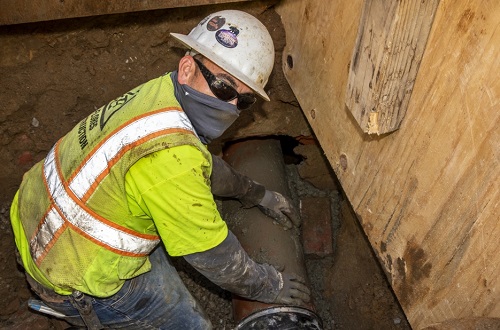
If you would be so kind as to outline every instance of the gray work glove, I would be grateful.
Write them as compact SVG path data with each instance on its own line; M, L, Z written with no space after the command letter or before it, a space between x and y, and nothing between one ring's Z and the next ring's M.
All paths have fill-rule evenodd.
M297 211L289 199L279 193L274 191L266 190L263 198L260 202L258 206L263 213L273 218L282 225L286 228L291 229L294 225L299 228L300 224L300 217Z
M300 217L290 201L282 195L274 191L266 190L264 186L256 182L235 170L232 167L219 157L212 155L213 167L211 177L211 190L214 195L222 197L230 197L239 199L244 207L249 207L258 206L263 213L273 218L286 228L290 229L294 226L300 227Z
M310 291L301 278L293 274L285 273L279 273L282 280L283 287L280 291L274 302L275 303L300 306L307 304L310 300Z
M243 297L264 302L271 303L276 300L281 290L285 288L283 277L273 266L265 264L259 264L252 260L242 247L238 240L230 230L225 240L215 247L206 251L185 255L184 259L202 274L214 283L218 285L222 288Z
M230 230L225 240L215 247L206 251L190 254L184 256L185 260L207 278L224 289L246 298L267 303L274 303L296 305L303 305L310 301L310 291L305 285L303 280L296 275L278 272L276 268L270 265L257 263L250 258L232 232Z

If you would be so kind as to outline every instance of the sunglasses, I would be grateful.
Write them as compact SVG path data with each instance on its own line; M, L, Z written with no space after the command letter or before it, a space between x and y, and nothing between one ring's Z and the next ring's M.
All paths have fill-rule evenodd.
M200 70L200 71L207 82L212 93L219 99L223 101L228 102L237 98L237 108L240 110L245 110L249 108L256 102L256 98L254 94L250 93L238 93L235 88L234 88L224 81L217 77L197 59L193 58Z

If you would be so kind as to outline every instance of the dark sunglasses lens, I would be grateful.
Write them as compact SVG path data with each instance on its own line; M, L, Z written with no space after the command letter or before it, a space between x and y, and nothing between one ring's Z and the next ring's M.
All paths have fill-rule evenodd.
M252 94L239 94L234 88L223 81L214 76L198 59L194 59L208 84L213 94L219 99L223 101L228 102L238 97L237 108L241 110L249 109L256 101L256 97Z
M232 87L228 85L224 82L218 79L216 79L210 84L210 88L216 97L223 101L230 101L236 98L238 95L237 91Z
M256 102L256 98L254 95L248 94L240 94L238 98L237 107L237 108L241 110L245 110L249 108Z

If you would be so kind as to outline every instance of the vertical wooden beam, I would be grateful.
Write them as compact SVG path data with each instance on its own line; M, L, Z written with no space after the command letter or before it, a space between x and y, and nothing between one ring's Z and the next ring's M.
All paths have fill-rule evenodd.
M357 41L353 52L348 80L346 104L363 131L370 134L384 134L398 129L405 115L417 73L425 48L439 0L365 0L363 11L359 26Z

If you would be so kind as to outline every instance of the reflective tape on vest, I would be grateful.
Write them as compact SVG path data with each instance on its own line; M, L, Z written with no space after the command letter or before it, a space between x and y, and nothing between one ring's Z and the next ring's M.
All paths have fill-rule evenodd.
M44 253L46 248L53 239L58 236L57 233L61 232L65 224L64 219L60 216L55 208L51 207L40 226L39 225L38 231L34 237L30 242L30 247L32 256L36 262Z
M185 113L178 111L169 111L155 114L144 117L133 122L116 132L99 147L86 162L76 176L75 175L70 184L70 188L78 198L82 199L96 179L108 168L108 163L117 157L123 149L148 135L167 129L180 129L189 130L194 132L190 122Z
M155 235L140 234L120 226L100 217L87 207L81 200L95 184L102 180L103 173L108 173L110 164L114 164L130 147L149 137L153 137L158 134L168 134L168 132L182 130L196 134L189 120L183 111L176 110L169 110L151 114L135 120L121 127L94 150L68 184L63 181L58 168L57 153L57 143L51 150L45 160L43 169L47 188L54 202L40 223L38 230L30 241L31 252L36 262L40 263L43 257L61 234L69 226L95 243L120 254L136 256L145 256L159 243L159 237Z

